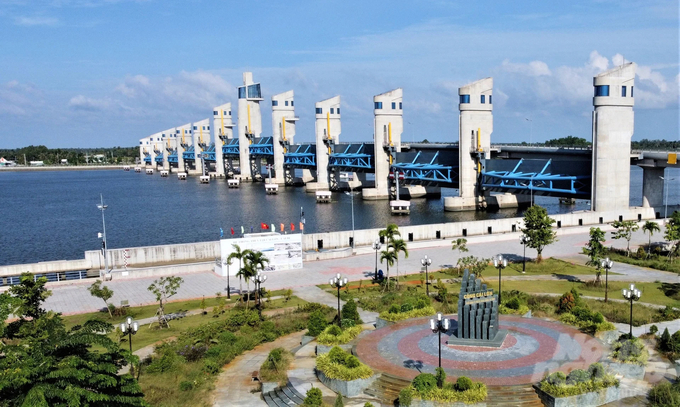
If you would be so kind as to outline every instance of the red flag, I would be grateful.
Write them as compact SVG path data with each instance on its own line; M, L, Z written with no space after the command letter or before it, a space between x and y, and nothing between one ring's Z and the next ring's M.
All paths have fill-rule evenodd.
M284 225L282 222L280 225L280 232L284 232Z
M234 229L235 228L231 227L231 235L234 235L235 233Z
M291 231L294 231L295 229L294 223L290 223L290 227Z
M269 225L265 224L266 223L261 223L261 229L265 229L265 230L269 229Z

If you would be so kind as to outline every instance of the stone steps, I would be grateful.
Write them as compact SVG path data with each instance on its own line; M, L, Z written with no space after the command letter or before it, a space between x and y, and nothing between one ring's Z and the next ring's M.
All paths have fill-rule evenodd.
M289 381L285 386L277 388L274 390L267 393L263 394L263 398L266 404L270 407L283 407L301 405L304 400L304 396L295 389Z
M365 394L379 399L383 404L392 405L396 399L398 399L401 389L410 385L410 381L391 375L383 373L378 379L374 381L372 385L364 391Z

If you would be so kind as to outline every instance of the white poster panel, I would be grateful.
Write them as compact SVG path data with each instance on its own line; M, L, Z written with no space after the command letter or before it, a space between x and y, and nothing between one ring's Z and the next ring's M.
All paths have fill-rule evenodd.
M302 254L302 234L292 234L284 235L276 233L263 233L261 234L246 234L244 238L230 239L224 239L220 240L220 246L222 262L222 270L221 275L226 276L228 268L230 275L235 275L238 271L240 267L235 259L227 268L227 259L229 255L235 251L233 247L234 244L238 245L242 251L247 250L260 251L270 261L263 271L267 272L296 269L300 269L303 267Z

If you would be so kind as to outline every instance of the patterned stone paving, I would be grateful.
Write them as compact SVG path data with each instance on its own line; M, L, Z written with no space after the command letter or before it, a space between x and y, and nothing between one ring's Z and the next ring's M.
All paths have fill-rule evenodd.
M446 345L447 338L456 330L456 315L448 317L452 320L452 330L441 336L442 350L442 366L449 376L457 377L463 375L490 385L512 385L533 383L542 379L547 372L562 371L566 373L577 368L585 368L592 363L599 361L609 351L602 343L570 326L544 320L501 315L500 328L509 330L509 334L500 348L471 347ZM410 380L421 372L433 373L438 364L438 336L430 331L428 318L420 318L385 327L366 335L357 345L356 351L359 358L374 369Z

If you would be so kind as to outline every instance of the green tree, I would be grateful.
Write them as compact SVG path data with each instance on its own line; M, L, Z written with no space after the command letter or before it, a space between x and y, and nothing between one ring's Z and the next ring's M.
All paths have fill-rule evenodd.
M612 239L625 239L627 242L627 256L631 255L630 254L630 241L632 237L633 232L639 230L639 224L635 221L616 221L611 224L617 231L612 232Z
M359 325L363 323L358 311L356 302L351 298L343 305L341 314L344 321L346 319L354 321L355 325Z
M303 404L303 406L310 407L317 407L323 405L323 398L322 400L323 394L319 388L313 387L307 391Z
M397 271L397 285L399 285L399 254L403 252L405 257L408 258L409 254L406 242L402 239L392 239L391 245L396 255Z
M602 243L605 241L605 232L598 228L590 227L590 238L583 251L590 259L585 263L590 266L596 267L596 281L599 285L601 275L600 260L604 257L606 250Z
M338 393L335 400L334 405L334 407L344 407L343 399L341 394L339 393Z
M258 270L263 270L265 266L269 261L267 257L263 255L261 251L245 250L243 253L243 267L239 271L240 275L246 280L248 294L247 299L247 308L249 308L249 301L250 297L249 284L251 277L255 276ZM259 296L259 293L256 294Z
M461 253L469 251L467 247L467 239L463 238L458 238L457 240L452 242L452 250L458 250L460 254Z
M238 244L233 244L232 246L234 250L227 258L227 262L230 264L234 264L233 259L238 260L237 267L238 265L238 271L237 275L239 278L239 293L241 293L241 299L243 294L242 285L242 276L240 273L241 269L243 266L243 262L245 254L245 251L241 249Z
M389 277L389 272L390 266L393 266L397 257L397 256L393 249L389 245L386 249L380 252L380 259L381 265L384 260L386 264L386 282L384 290L388 288L390 284Z
M107 311L109 312L110 318L112 318L111 306L109 305L108 300L113 297L114 292L109 288L105 286L102 287L102 280L96 280L88 289L92 296L102 299L105 303Z
M395 238L397 236L401 237L401 235L396 224L388 224L386 228L387 229L380 230L379 233L379 237L383 237L385 239L385 243L389 246L390 244Z
M181 277L170 276L166 277L162 277L154 281L147 289L156 295L156 299L159 303L159 308L157 313L159 325L162 328L164 324L167 326L168 324L164 316L164 308L169 298L175 295L184 281Z
M649 237L647 255L651 254L651 238L655 232L659 232L660 230L658 223L651 221L646 221L644 225L642 227L643 232L648 233Z
M140 388L135 379L130 374L118 375L119 369L134 359L131 354L122 350L107 335L113 328L111 324L100 320L91 320L67 330L59 314L51 312L34 312L49 295L44 286L47 281L44 277L36 279L29 273L23 273L19 284L10 288L9 293L15 306L17 320L12 322L0 338L0 343L6 343L0 354L0 405L41 407L56 406L101 406L108 407L147 406ZM98 347L97 351L89 350L94 346ZM32 312L27 314L18 310Z
M545 246L552 244L556 241L556 232L552 230L552 225L556 221L549 217L546 209L538 205L534 205L525 211L524 218L524 227L521 231L531 239L527 245L537 251L537 263L542 262L542 252Z
M665 232L664 237L672 246L669 252L669 258L671 258L679 253L680 253L680 211L675 211L668 220L665 227Z

